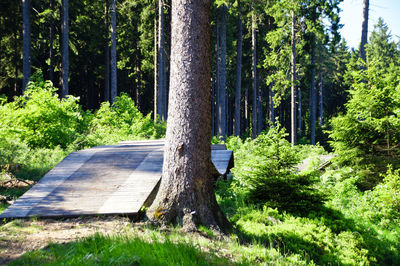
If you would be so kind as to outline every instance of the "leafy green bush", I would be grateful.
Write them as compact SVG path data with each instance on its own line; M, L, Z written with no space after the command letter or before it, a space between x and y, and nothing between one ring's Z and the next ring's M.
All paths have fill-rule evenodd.
M131 140L151 138L161 138L165 133L165 123L159 121L155 123L151 118L151 114L144 116L139 111L135 105L134 101L127 94L123 93L117 97L113 106L111 106L109 102L102 103L100 109L95 112L93 120L90 126L90 133L87 137L88 146L92 146L102 144L109 144L124 140Z
M0 131L10 139L18 141L20 140L26 143L32 148L38 147L43 148L53 148L57 146L65 148L72 143L79 135L83 134L87 126L86 114L77 102L78 98L71 96L60 100L55 92L57 90L50 81L43 81L39 73L34 76L33 81L29 82L26 90L23 96L16 97L13 102L7 103L0 106Z
M7 136L3 130L0 130L0 172L4 166L8 164L14 165L22 162L19 161L19 160L21 156L22 156L28 152L29 148L27 144L18 139L12 139L8 136Z

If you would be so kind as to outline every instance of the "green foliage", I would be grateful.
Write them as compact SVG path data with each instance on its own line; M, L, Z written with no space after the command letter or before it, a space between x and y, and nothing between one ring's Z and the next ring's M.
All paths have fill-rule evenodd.
M0 106L0 134L8 136L9 139L20 140L28 144L29 147L34 148L38 147L43 148L53 148L57 146L64 148L68 147L80 134L83 134L86 126L86 115L78 104L78 98L71 96L65 99L60 100L55 92L57 89L53 87L52 83L48 81L43 81L40 73L33 77L33 81L29 83L24 95L14 99L14 101Z
M380 220L380 224L387 226L391 224L399 224L400 220L400 169L393 171L390 166L385 176L384 177L383 182L375 187L372 193L377 211L376 209L375 213L377 220Z
M144 117L135 106L134 102L127 94L123 93L117 97L113 107L107 102L102 103L100 109L95 112L93 120L90 127L90 133L87 137L88 145L92 146L102 144L109 144L124 140L133 140L151 138L160 138L164 136L166 124L158 120L155 124L150 114Z
M233 174L238 181L237 185L244 195L244 198L249 202L259 204L266 204L270 207L293 212L304 212L310 209L310 205L316 208L322 203L322 195L312 186L317 180L314 175L313 171L305 173L298 174L295 166L300 162L299 152L297 152L285 138L287 134L278 127L274 127L267 132L262 134L254 140L247 140L242 143L240 139L236 138L232 138L228 140L229 144L228 146L233 148L235 152L235 162L236 166L232 170Z
M393 58L396 54L394 50L395 45L391 40L384 23L380 20L373 33L367 51L367 63L353 60L348 64L347 81L351 83L350 98L345 105L346 113L331 119L332 129L329 136L333 139L332 146L339 155L339 159L343 163L354 166L359 166L370 169L374 175L378 176L377 172L384 170L388 163L398 164L399 157L400 131L400 64ZM388 50L393 52L388 56ZM370 185L365 187L372 188Z

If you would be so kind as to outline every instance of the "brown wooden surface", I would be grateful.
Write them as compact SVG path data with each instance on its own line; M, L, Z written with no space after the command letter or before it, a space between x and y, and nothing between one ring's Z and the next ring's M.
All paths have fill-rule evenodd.
M153 141L136 141L122 142L118 145L96 147L76 152L70 154L54 168L45 175L41 180L0 215L0 218L21 218L34 216L43 217L88 215L97 214L121 214L132 215L138 213L140 209L161 178L163 159L164 140L159 140ZM233 151L228 151L224 145L219 145L212 148L212 161L221 175L226 174L233 165Z

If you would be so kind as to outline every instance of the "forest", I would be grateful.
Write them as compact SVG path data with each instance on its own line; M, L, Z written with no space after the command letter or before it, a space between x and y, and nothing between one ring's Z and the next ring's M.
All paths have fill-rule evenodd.
M209 227L199 226L196 236L180 233L178 225L164 231L156 227L128 222L123 234L105 235L97 234L62 244L54 242L46 248L31 250L11 264L165 264L200 265L263 264L294 265L323 264L357 265L364 264L395 265L400 263L400 42L391 36L390 29L381 17L375 25L368 25L369 0L363 0L363 23L360 29L361 42L357 49L349 48L340 34L341 26L339 0L213 0L211 4L210 22L211 114L212 143L222 143L234 151L235 165L229 178L218 180L214 186L217 202L235 230L230 235L221 237ZM25 0L19 1L1 0L0 12L0 212L5 209L66 156L71 152L100 145L110 145L127 140L164 138L168 121L171 51L171 0L85 0L79 1L57 0ZM15 220L1 222L0 255L9 254L2 247L11 241L24 241L14 235L29 235L38 230L36 222ZM331 164L320 169L322 155L332 154ZM306 169L298 169L303 160L310 162ZM148 256L151 249L157 250L158 255Z

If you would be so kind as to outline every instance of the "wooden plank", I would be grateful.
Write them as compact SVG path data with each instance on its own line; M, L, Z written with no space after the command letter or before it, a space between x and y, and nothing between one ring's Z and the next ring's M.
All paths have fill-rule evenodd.
M162 150L158 149L150 153L141 163L129 177L122 186L119 187L117 191L115 191L113 195L109 197L99 210L100 213L104 213L114 211L116 211L112 209L117 205L120 210L125 210L127 213L129 209L133 212L139 212L140 209L153 189L159 181L161 177L163 164L163 154ZM119 205L120 199L120 195L125 192L131 188L127 183L135 182L139 182L146 179L147 187L141 186L143 193L144 197L140 197L141 204L133 206L124 202L123 207L121 203ZM134 210L132 207L139 208Z
M50 175L42 178L35 186L22 196L13 204L11 206L1 213L0 218L22 217L27 216L29 212L31 207L36 205L44 198L49 195L60 185L68 178L72 175L81 167L95 154L95 150L87 150L80 153L72 153L66 157L67 161L74 157L79 158L79 161L70 164L69 171L63 171L57 172L56 168L57 166L49 172ZM61 167L65 165L64 159L63 161L59 163ZM55 174L57 173L57 177L52 176L51 174Z

